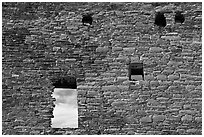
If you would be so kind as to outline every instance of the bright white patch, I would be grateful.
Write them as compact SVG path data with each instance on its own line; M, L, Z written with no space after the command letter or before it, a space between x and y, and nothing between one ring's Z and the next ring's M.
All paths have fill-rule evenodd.
M55 107L53 112L54 118L52 118L52 128L78 128L78 113L77 96L77 90L75 89L57 88L55 88L54 90L54 94L53 92L52 97L56 99L55 103L54 101Z

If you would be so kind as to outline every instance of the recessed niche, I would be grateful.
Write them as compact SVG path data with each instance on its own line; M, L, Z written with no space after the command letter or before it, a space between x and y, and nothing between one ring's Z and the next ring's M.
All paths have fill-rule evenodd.
M166 17L165 17L163 12L157 12L155 16L155 20L154 24L160 27L165 27L166 25Z
M88 25L86 24L92 25L93 19L91 14L85 14L87 15L83 15L82 21L83 25Z
M131 81L135 81L144 80L143 64L144 63L131 63L129 66L129 80Z
M53 87L54 85L55 87L56 88L65 88L76 89L77 88L76 79L76 78L72 76L68 76L66 77L62 77L54 81Z
M175 16L174 21L175 19L175 23L181 23L182 24L185 20L185 18L181 11L176 11L175 14L176 12Z
M78 114L77 95L77 91L76 78L74 77L64 77L57 80L56 81L53 85L55 86L54 91L52 95L52 97L56 99L55 103L54 101L55 107L53 111L54 118L51 119L51 123L52 123L51 127L54 128L78 128Z

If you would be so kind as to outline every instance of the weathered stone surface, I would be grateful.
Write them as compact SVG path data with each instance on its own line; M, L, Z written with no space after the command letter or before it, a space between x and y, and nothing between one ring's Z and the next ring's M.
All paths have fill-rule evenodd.
M182 38L179 36L163 36L160 38L168 40L178 40Z
M129 89L129 86L126 86L120 85L119 84L118 89L125 91Z
M195 121L199 123L202 122L202 117L197 117L196 116Z
M152 75L145 75L144 78L146 80L151 80L149 81L154 80L154 76Z
M167 80L167 76L165 75L158 75L157 78L159 80Z
M193 115L197 113L195 110L180 110L179 113L184 114L188 114Z
M159 86L159 82L157 81L150 81L150 86Z
M66 3L8 3L2 2L2 134L6 135L11 134L17 134L21 135L30 134L42 135L67 134L83 135L106 134L122 135L133 134L154 134L161 135L202 134L202 34L202 4L197 2L189 3L158 3L140 3L136 2L130 3ZM55 100L51 95L54 87L51 82L53 78L72 74L76 73L77 81L78 118L79 128L75 129L51 129L51 118ZM130 62L143 62L144 74L144 80L140 80L136 82L129 81L128 67ZM164 9L167 22L167 26L160 31L157 26L153 27L154 17L150 14L154 14L156 9ZM182 7L182 10L190 14L185 14L186 20L184 24L174 24L174 20L175 6ZM82 9L90 10L94 12L92 25L82 25Z
M166 69L162 71L162 74L169 75L173 73L175 71L172 69Z
M191 122L193 119L194 118L190 115L186 115L181 118L181 119L184 123L184 121Z
M132 63L137 62L141 61L140 60L139 56L135 56L137 57L132 57L130 58L131 62Z
M147 117L142 117L140 120L140 122L145 123L151 123L152 122L152 118L149 116Z
M107 47L98 47L96 50L96 52L100 52L98 53L103 52L105 53L109 51L109 48Z
M164 50L162 48L158 47L152 47L148 50L151 52L162 52Z
M197 129L189 129L185 132L190 133L196 133L197 131Z
M112 50L113 52L118 51L122 51L124 49L121 47L112 47Z
M172 81L180 79L179 78L179 76L177 75L170 75L169 74L168 79Z
M165 120L165 115L153 115L152 120L153 118L153 122L161 122Z
M109 85L111 86L103 86L102 89L104 91L116 91L117 90L117 86L113 85Z
M192 106L189 104L187 104L182 107L185 109L190 109Z

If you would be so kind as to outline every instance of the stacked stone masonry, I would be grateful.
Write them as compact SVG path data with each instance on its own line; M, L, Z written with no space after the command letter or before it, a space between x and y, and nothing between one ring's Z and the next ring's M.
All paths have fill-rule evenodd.
M124 135L191 135L202 134L202 75L201 71L202 65L202 43L201 39L202 35L202 3L118 3L24 3L10 3L4 2L2 5L2 42L2 133L12 135L92 135L101 134ZM75 76L77 79L79 128L75 129L68 128L64 129L51 128L51 119L53 115L54 103L55 99L51 97L53 90L53 79L68 75ZM128 74L128 67L131 62L142 62L144 71L144 80L141 80L137 83L129 81ZM159 33L158 27L154 25L155 12L159 10L164 10L167 21L167 26ZM178 7L185 13L185 20L184 24L174 24L174 12ZM82 25L82 13L93 13L93 23L90 27Z

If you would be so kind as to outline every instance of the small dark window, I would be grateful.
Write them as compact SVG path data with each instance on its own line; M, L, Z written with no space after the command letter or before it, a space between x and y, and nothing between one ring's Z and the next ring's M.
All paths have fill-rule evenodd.
M87 25L86 24L92 25L93 19L91 14L86 14L88 15L83 15L82 21L83 25Z
M155 20L154 24L160 27L165 27L166 25L166 19L163 12L157 12L155 16L156 16L155 19Z
M174 21L175 19L175 23L181 23L182 24L185 20L185 18L181 11L176 11L175 14L176 12L175 16Z
M143 64L144 63L131 63L129 67L129 80L133 81L144 80Z

